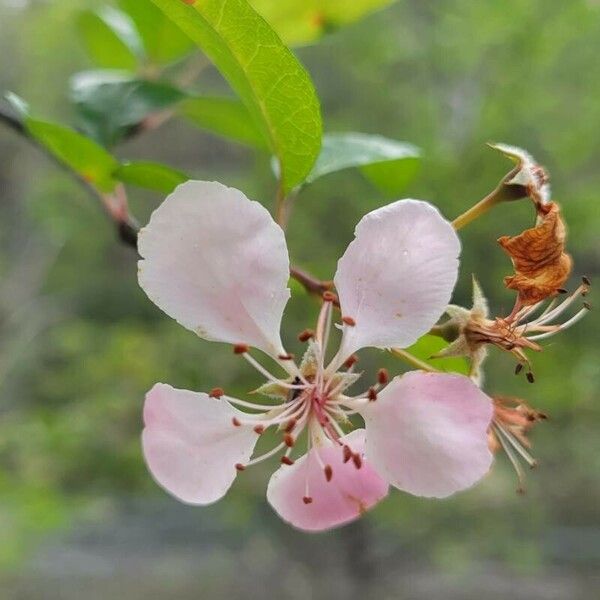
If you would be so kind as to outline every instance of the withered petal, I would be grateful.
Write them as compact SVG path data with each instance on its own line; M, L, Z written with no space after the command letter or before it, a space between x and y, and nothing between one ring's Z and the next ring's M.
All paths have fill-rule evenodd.
M564 252L566 232L558 204L552 202L545 206L545 210L540 216L540 222L535 226L514 237L504 236L497 241L511 258L515 271L514 275L506 277L504 281L507 288L517 291L522 305L531 305L557 294L569 277L572 266L572 258Z

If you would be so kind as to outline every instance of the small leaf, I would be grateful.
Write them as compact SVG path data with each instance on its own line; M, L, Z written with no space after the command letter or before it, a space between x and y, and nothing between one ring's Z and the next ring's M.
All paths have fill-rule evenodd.
M259 149L268 150L268 145L261 131L256 125L248 110L243 103L235 99L220 97L197 97L184 100L179 107L179 112L197 126L222 136Z
M132 19L142 39L146 54L151 61L158 64L170 63L190 53L195 47L192 41L170 20L158 9L148 1L134 0L119 0L119 5Z
M350 23L355 22L369 13L391 4L395 0L251 0L251 4L271 25L286 43L292 45L305 44L316 40L324 35Z
M308 74L291 52L282 43L275 32L252 8L246 0L205 0L191 4L176 0L151 0L194 41L214 63L241 99L268 141L270 149L280 162L282 191L287 192L302 182L312 168L320 148L322 128L318 99Z
M367 177L378 185L397 188L401 184L410 179L411 174L415 174L421 151L414 145L404 142L395 141L381 136L358 133L335 133L324 135L321 152L313 169L307 179L308 184L325 175L342 170L352 168L360 168Z
M447 372L454 372L466 375L469 373L469 363L464 357L430 358L445 348L449 345L444 339L430 334L426 334L410 347L406 349L408 352L439 370Z
M105 6L97 10L87 10L82 12L78 21L78 27L87 51L91 58L101 67L134 70L143 54L143 46L135 25L130 17L125 13L109 6Z
M190 179L185 173L160 163L145 161L138 162L128 162L121 165L113 172L113 176L120 181L126 183L166 193L170 193L180 184Z
M33 138L58 160L73 170L82 178L102 191L107 192L114 190L115 182L111 174L118 166L116 159L103 148L92 140L69 128L58 124L28 117L24 122L28 132Z
M81 72L72 77L70 95L81 117L83 129L95 139L106 145L111 145L117 142L131 127L140 123L151 114L170 107L185 97L184 93L167 83L148 81L136 78L126 72L110 70L98 70Z

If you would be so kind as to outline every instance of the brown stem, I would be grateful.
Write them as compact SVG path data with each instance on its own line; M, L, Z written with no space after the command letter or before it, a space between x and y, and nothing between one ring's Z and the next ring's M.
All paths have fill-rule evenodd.
M315 295L322 296L324 292L329 291L333 288L333 282L320 280L305 271L291 265L290 270L290 276L297 281L310 293ZM333 302L338 306L339 306L339 303Z

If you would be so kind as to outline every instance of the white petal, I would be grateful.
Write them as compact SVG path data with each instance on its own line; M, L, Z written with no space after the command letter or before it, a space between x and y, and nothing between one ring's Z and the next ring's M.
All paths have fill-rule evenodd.
M414 200L402 200L376 210L366 215L357 225L354 239L339 262L334 282L339 296L343 316L352 318L357 324L345 327L342 353L345 357L362 347L408 347L433 326L447 306L457 278L460 243L452 225L442 217L436 208L425 202Z
M258 437L250 425L234 426L233 418L243 419L244 414L231 406L226 397L210 398L207 394L177 389L159 382L148 392L144 407L144 428L142 439L144 456L149 469L157 482L167 491L185 503L204 505L215 502L225 495L236 477L236 463L244 464L249 460Z
M366 426L366 458L379 474L396 487L415 495L430 497L444 497L473 485L487 473L493 460L488 445L488 431L493 411L491 399L465 376L414 371L396 378L362 412Z
M263 206L246 198L242 192L215 182L189 181L179 186L153 213L149 223L139 234L138 249L143 259L139 263L139 282L152 301L170 316L205 339L254 346L272 355L281 353L280 326L283 311L288 299L289 260L283 232Z

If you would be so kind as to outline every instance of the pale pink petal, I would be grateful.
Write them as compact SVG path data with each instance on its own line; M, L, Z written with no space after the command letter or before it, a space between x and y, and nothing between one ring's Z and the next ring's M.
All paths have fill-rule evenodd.
M243 419L244 414L231 406L225 397L211 398L207 394L177 389L159 382L147 394L144 407L144 430L142 436L143 451L146 462L154 478L165 490L185 503L204 505L212 503L223 497L234 481L237 472L235 467L237 463L245 463L249 460L258 436L248 425L236 427L233 423L233 418Z
M444 497L473 485L487 473L492 461L492 455L488 447L487 432L492 416L492 403L489 397L465 376L414 371L396 378L361 412L366 422L366 456L378 473L396 487L415 495L430 497Z
M215 182L189 181L178 187L154 212L147 226L140 231L138 249L143 259L139 263L139 283L152 301L181 324L206 339L253 346L271 354L281 354L280 324L283 311L288 298L289 261L283 232L263 206L246 198L242 192Z
M443 218L436 208L425 202L414 200L401 200L367 214L358 224L355 231L355 237L340 260L334 280L340 300L342 315L354 319L355 327L345 327L342 354L346 357L362 347L408 347L433 326L448 305L457 277L460 242L450 223Z
M267 491L267 499L282 519L297 528L306 531L320 531L336 527L355 520L387 495L388 485L364 459L361 466L358 470L353 461L343 462L343 452L340 446L332 444L318 449L319 456L323 463L332 467L332 477L329 482L325 477L323 469L316 455L317 450L313 448L310 452L300 458L291 466L284 465L275 472L270 480ZM353 451L362 455L364 451L364 430L355 430L340 440L349 445ZM310 504L305 503L304 499L307 495L313 500Z

